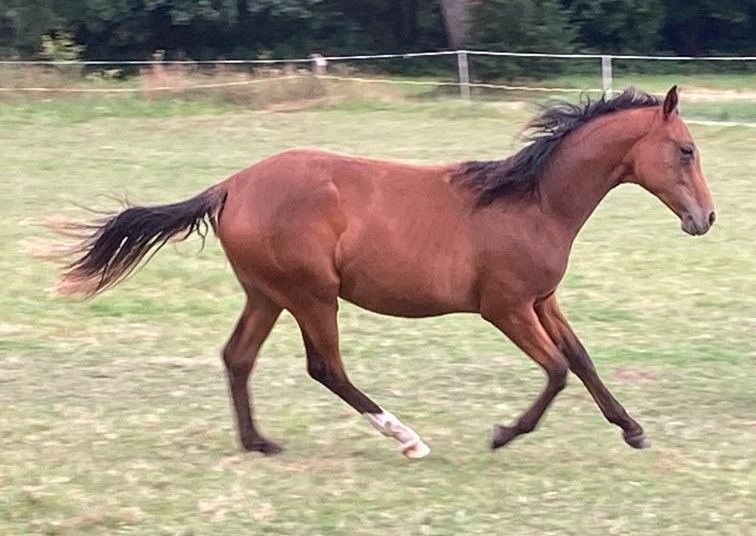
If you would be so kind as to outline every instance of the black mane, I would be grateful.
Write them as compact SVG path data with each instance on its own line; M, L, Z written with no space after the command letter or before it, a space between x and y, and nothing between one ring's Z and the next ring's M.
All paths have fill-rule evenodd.
M484 161L469 161L461 163L453 176L453 180L469 187L475 192L478 205L484 206L501 197L532 194L536 191L540 177L549 157L565 136L596 117L624 110L661 105L659 97L628 87L619 95L608 100L605 95L597 100L592 100L583 94L578 104L561 101L554 102L547 106L528 124L527 128L531 132L524 137L530 143L514 155L502 160Z

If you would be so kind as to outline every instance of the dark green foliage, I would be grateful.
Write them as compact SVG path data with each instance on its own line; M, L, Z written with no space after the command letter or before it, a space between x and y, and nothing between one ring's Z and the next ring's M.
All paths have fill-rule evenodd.
M678 0L665 0L667 14L661 36L660 44L666 48L690 55L699 55L703 53L714 53L733 54L740 53L752 55L756 52L756 0L704 0L693 2Z
M86 58L149 58L155 50L165 49L167 58L185 57L198 58L306 55L314 52L338 54L446 49L448 41L438 0L0 0L0 54L4 57L34 57L40 49L42 36L69 32L85 49ZM756 53L756 0L704 0L697 2L678 0L469 0L470 22L467 40L469 47L505 50L611 52L615 53L746 54ZM492 70L512 78L527 69L529 75L550 73L564 64L551 62L477 62L478 74ZM391 66L390 70L417 69L417 63Z
M0 56L13 56L17 54L29 55L40 48L42 36L65 25L65 20L61 19L53 7L53 0L39 0L35 1L21 0L0 0Z
M313 52L338 53L373 51L398 51L442 48L446 40L438 4L431 0L198 0L66 0L34 2L23 0L0 0L0 54L30 57L39 47L42 35L57 31L70 31L86 48L88 58L147 58L157 49L167 50L167 57L213 58L222 56L305 55Z
M570 52L574 50L577 29L570 21L570 11L564 8L559 0L488 0L477 5L472 14L472 25L474 29L471 39L472 49L491 50L554 52ZM480 77L489 78L493 75L510 78L525 74L529 76L544 76L561 72L562 63L550 60L486 58L487 59L475 58L474 73Z
M565 8L559 0L488 0L477 5L473 12L473 32L471 44L474 48L517 51L568 52L572 50L578 29L570 23L570 11Z
M665 9L664 2L657 0L606 0L602 1L586 0L569 0L563 3L571 10L571 20L579 32L579 39L585 51L624 53L655 53L658 33L664 21Z

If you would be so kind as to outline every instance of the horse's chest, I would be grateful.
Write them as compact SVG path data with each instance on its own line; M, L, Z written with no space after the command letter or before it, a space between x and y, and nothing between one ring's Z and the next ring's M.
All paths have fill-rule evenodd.
M529 301L547 296L556 290L566 271L568 258L567 253L557 246L540 247L536 248L529 244L515 244L505 249L488 252L481 268L480 287L481 294L494 292L506 299L510 299L516 302Z

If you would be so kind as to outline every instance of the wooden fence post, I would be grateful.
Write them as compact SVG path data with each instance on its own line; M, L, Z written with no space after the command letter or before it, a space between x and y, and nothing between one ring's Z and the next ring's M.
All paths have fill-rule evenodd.
M470 98L469 71L467 50L458 50L457 53L458 74L460 87L460 96L464 102L469 102Z

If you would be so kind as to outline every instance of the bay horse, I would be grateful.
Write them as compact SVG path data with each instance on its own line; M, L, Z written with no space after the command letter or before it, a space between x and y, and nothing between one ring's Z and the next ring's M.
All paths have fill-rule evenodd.
M556 295L576 235L604 196L620 183L636 183L657 197L679 217L684 232L703 236L715 221L714 204L702 173L699 155L689 131L677 112L678 94L676 85L662 99L631 88L613 98L583 99L579 104L557 103L544 109L530 123L529 144L508 159L435 165L415 165L348 156L313 149L290 149L254 164L188 200L161 206L134 206L92 224L79 224L84 239L76 249L78 258L68 266L58 283L59 292L92 296L124 279L149 252L212 226L248 299L223 353L242 448L267 454L280 452L281 447L258 432L249 400L248 381L260 348L284 308L292 314L301 330L309 374L360 413L381 433L398 441L401 452L410 459L424 457L430 450L417 433L352 385L340 356L337 312L339 297L374 312L403 317L425 317L458 312L479 313L543 368L548 381L534 402L511 426L495 425L490 446L495 449L532 430L565 383L569 369L581 379L608 421L621 427L624 440L635 449L649 446L642 427L630 416L602 382L588 354L560 310Z

